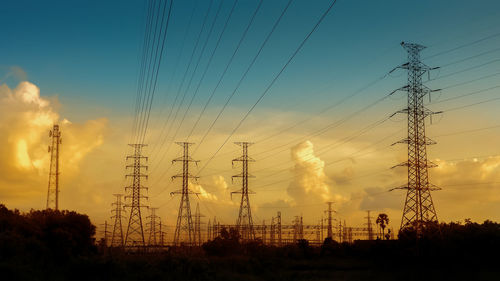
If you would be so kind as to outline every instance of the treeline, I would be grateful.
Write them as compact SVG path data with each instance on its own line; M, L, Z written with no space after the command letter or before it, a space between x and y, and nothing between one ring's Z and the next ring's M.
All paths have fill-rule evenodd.
M95 226L91 224L88 216L69 211L33 210L27 213L21 213L17 210L9 210L4 205L0 205L0 271L4 277L14 277L3 280L57 280L59 273L69 269L68 265L79 262L81 258L89 257L98 254L94 239L95 233Z
M100 248L96 246L95 229L87 216L73 212L45 210L22 213L16 210L12 211L0 204L0 268L3 280L189 280L387 280L415 280L423 278L430 280L500 280L498 260L495 256L500 249L500 224L488 220L481 224L472 222L431 224L421 231L410 228L400 233L398 240L356 241L352 244L336 242L327 238L321 247L311 247L306 240L299 240L296 244L279 247L265 245L258 240L243 244L236 229L223 229L218 237L200 247L174 247L167 251L148 253L129 253L117 248Z

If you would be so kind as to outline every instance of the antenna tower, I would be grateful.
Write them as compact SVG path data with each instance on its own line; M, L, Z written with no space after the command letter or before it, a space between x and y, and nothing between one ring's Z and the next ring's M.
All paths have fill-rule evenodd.
M51 138L51 144L48 148L48 152L51 154L49 175L48 188L46 208L49 209L59 210L59 160L60 144L62 143L61 134L59 129L59 125L55 124L54 123L53 128L49 133L49 137Z

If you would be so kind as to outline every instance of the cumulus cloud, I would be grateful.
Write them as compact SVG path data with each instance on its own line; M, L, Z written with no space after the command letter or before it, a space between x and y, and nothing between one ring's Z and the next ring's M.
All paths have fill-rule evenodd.
M6 84L0 85L0 136L0 152L2 156L0 163L0 178L1 196L15 199L39 197L46 193L47 177L50 158L47 149L50 141L48 133L54 123L59 123L61 127L63 143L61 149L61 176L67 179L76 176L81 163L85 156L98 146L102 144L107 123L106 119L91 120L82 124L72 123L65 119L61 119L55 108L58 104L56 99L51 100L40 95L40 89L34 84L25 81L20 83L13 89L9 88Z
M301 204L309 202L343 201L343 197L339 194L334 192L331 182L324 172L325 162L318 157L314 155L314 148L312 142L308 141L305 141L291 148L292 160L294 162L293 173L293 179L287 190L288 195L292 197L296 203Z

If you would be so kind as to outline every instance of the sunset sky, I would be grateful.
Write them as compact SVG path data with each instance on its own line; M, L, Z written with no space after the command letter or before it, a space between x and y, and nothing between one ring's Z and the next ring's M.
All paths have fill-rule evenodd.
M176 142L190 140L194 158L201 161L191 172L202 177L190 187L201 195L192 198L192 209L198 201L205 221L214 217L227 224L236 222L239 198L229 193L240 188L238 180L232 183L231 175L240 173L239 166L232 167L230 161L241 154L237 141L253 142L248 151L255 160L250 169L255 178L250 180L251 202L255 223L268 222L280 210L285 224L302 214L306 224L317 224L326 209L325 201L333 201L337 216L349 225L362 227L367 210L388 213L391 227L399 228L405 194L403 190L387 191L406 184L406 168L390 168L406 160L406 147L402 144L390 146L406 136L406 116L391 114L406 107L406 92L397 92L380 102L375 102L405 84L407 75L404 70L389 71L406 61L406 51L399 45L402 40L428 46L422 53L423 62L432 67L442 67L424 76L424 82L430 89L443 89L425 100L429 109L444 112L427 121L427 135L438 143L428 148L428 158L439 166L430 171L430 182L443 189L432 193L439 221L500 220L500 30L500 2L495 0L473 1L360 1L339 0L262 99L218 153L214 154L263 93L332 1L294 0L212 129L205 134L233 91L288 1L253 0L174 0L145 142L145 155L149 157L148 206L157 207L163 223L174 227L180 198L169 193L180 188L180 180L171 181L171 176L180 172L182 167L170 161L182 153ZM0 203L25 211L45 208L50 156L47 152L49 130L56 121L62 126L60 207L88 214L96 225L110 220L114 193L124 193L126 156L132 152L127 144L132 140L132 128L147 10L144 1L19 1L4 2L0 19L3 38L0 51ZM256 16L219 86L218 82L256 8ZM208 10L207 24L200 32ZM181 107L178 102L185 93ZM226 20L228 24L221 37Z

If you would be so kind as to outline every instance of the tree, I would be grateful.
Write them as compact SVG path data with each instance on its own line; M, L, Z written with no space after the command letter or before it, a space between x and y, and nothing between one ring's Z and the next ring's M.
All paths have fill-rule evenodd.
M376 224L381 228L382 232L382 239L384 238L385 228L388 225L389 221L388 215L384 213L380 213L382 214L379 214L376 220Z

